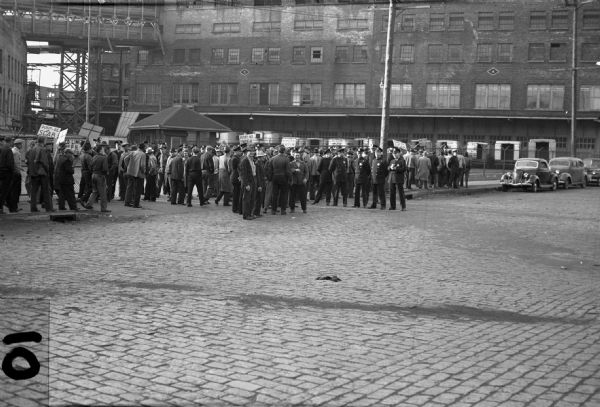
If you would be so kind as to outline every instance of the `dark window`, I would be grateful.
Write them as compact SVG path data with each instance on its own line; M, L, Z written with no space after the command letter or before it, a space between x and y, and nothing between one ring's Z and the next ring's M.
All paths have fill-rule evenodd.
M444 31L445 15L443 14L432 14L430 15L430 19L429 30L432 31Z
M349 53L349 47L347 46L336 46L335 53L335 63L346 63L350 62Z
M185 49L175 49L173 53L173 64L181 64L185 63Z
M464 28L464 14L462 13L450 13L449 20L449 30L463 30Z
M190 49L189 52L189 63L192 64L199 64L201 61L201 50L200 48L196 48L194 49Z
M514 30L514 13L512 12L501 12L499 15L499 21L498 26L499 30Z
M533 30L542 30L547 28L546 21L546 12L544 11L532 11L530 15L530 21L529 28Z
M478 17L478 29L481 30L492 30L494 27L494 14L491 12L479 12Z
M596 62L600 61L600 43L583 43L581 46L581 60L584 61Z
M281 0L254 0L254 6L281 6Z
M361 63L368 62L368 51L366 46L354 46L353 53L353 62L357 62Z
M551 28L559 30L567 30L569 27L568 10L553 10L551 17Z
M405 14L407 15L402 15L401 19L400 26L401 31L410 32L415 30L415 15L413 14Z
M558 61L563 62L567 60L567 44L565 43L551 43L550 46L550 61Z
M583 15L583 29L587 29L600 30L600 10L584 10Z

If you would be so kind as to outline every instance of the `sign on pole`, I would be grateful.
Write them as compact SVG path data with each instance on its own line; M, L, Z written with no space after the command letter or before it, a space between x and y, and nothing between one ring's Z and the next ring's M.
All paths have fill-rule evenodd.
M47 138L56 138L58 137L61 130L59 127L55 127L44 124L42 124L39 129L37 135L39 136L43 136Z
M394 145L394 147L400 148L401 149L408 150L406 144L403 142L395 140L392 140Z
M68 131L68 129L63 129L65 130L60 131L58 136L57 139L56 143L59 144L63 142L65 142Z
M296 147L297 143L297 138L289 137L283 137L281 143L281 144L287 148L292 148Z

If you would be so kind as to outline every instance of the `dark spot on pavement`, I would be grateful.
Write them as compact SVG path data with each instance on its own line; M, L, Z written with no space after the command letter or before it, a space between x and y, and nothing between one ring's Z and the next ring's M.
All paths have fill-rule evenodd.
M156 290L163 290L186 291L204 291L204 288L200 287L183 284L176 284L156 282L156 283L143 282L139 282L116 280L107 280L103 279L97 281L110 284L123 288L136 288Z

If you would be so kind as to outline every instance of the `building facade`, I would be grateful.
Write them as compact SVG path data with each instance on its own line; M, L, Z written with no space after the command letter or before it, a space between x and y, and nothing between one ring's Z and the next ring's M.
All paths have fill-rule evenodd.
M160 16L163 48L132 49L130 57L129 110L153 112L175 105L189 106L239 132L266 131L289 133L301 139L318 139L321 146L341 139L359 144L366 139L379 140L382 91L388 10L386 4L313 3L289 0L209 2L179 0L176 4L164 6ZM566 7L564 0L526 0L486 1L465 0L452 2L415 2L398 5L394 36L391 99L391 115L388 138L404 141L419 139L493 143L499 140L519 141L524 150L529 139L555 139L557 155L568 154L570 137L573 16L576 21L577 112L576 151L582 157L600 154L600 91L600 4L595 2L577 7Z
M25 103L27 58L26 44L19 31L14 29L13 25L8 23L0 15L0 126L0 132L10 133L21 129Z

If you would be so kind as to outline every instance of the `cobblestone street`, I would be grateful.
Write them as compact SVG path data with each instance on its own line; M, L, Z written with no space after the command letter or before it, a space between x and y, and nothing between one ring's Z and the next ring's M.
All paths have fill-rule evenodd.
M409 200L407 212L316 206L309 206L307 214L266 216L248 223L221 206L189 208L149 202L150 211L134 216L99 217L64 223L33 219L0 220L0 296L5 297L32 297L49 299L49 405L54 406L82 405L163 406L295 405L310 406L599 406L600 396L600 187L541 193L500 192ZM3 374L0 378L0 398L12 406L37 406L45 393L38 385L23 390ZM32 318L27 308L15 311L22 321ZM315 279L324 275L338 275L340 282Z

